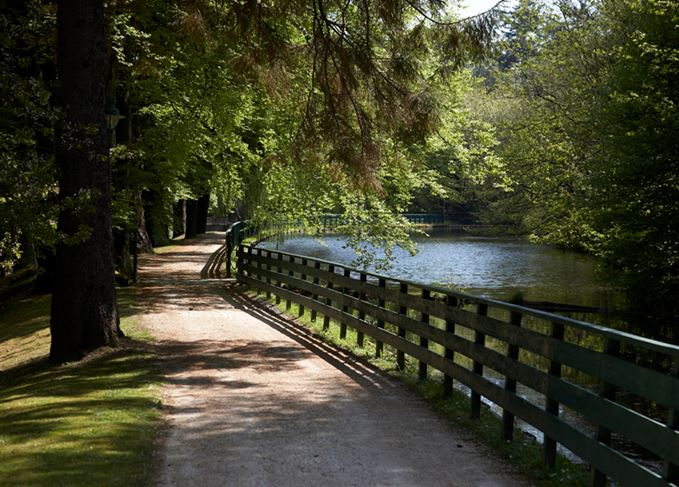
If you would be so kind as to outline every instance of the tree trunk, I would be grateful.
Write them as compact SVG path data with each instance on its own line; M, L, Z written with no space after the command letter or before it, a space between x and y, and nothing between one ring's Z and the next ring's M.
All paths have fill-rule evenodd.
M173 239L185 233L186 219L186 207L185 200L179 200L174 204L173 211L173 226L172 230L173 234Z
M197 213L196 234L202 234L206 233L207 227L207 222L210 200L210 196L211 195L207 194L200 197L197 202Z
M111 168L108 153L105 119L105 93L107 69L104 5L103 0L59 0L57 8L58 103L63 111L57 129L56 161L59 171L59 195L63 205L58 221L58 229L64 236L57 248L55 288L52 301L50 362L58 363L81 358L87 351L103 346L115 346L118 342L116 327L118 317L115 292L111 220Z
M197 234L198 208L198 200L186 200L186 223L185 238L194 238Z

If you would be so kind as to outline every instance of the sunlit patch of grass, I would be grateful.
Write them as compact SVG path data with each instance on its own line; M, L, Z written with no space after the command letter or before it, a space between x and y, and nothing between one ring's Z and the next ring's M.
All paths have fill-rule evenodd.
M454 390L452 397L444 397L440 373L430 374L430 380L418 381L418 372L417 361L409 358L403 371L399 370L396 364L396 354L392 347L385 346L381 358L375 358L375 341L366 335L363 348L356 344L357 333L352 328L348 328L345 340L340 338L339 323L332 319L327 330L323 329L323 315L319 313L315 321L311 321L311 314L308 310L299 318L299 306L294 302L287 310L285 299L276 305L274 298L267 298L253 291L249 291L250 296L275 305L280 311L293 317L311 331L314 335L335 346L362 358L391 375L400 379L426 399L432 408L452 422L471 432L533 481L535 485L547 487L577 487L589 485L590 480L589 471L586 465L574 464L561 455L557 455L557 466L552 472L544 463L542 445L519 430L515 431L513 442L504 441L500 433L502 429L502 420L485 407L481 407L481 417L477 419L470 418L470 398L461 391ZM456 362L463 362L460 357L456 357Z
M122 320L120 325L131 340L124 340L120 348L100 351L81 362L56 367L44 365L4 376L0 369L0 485L54 486L59 485L146 485L151 481L154 468L154 450L160 422L159 402L161 377L157 357L151 345L138 339L148 335L141 326L139 317L127 307L133 304L132 289L123 289L120 294ZM49 350L49 297L45 296L14 302L0 314L0 347L7 347L10 342L15 345L13 363L22 364L36 358L45 358ZM34 348L22 348L26 341L23 337L33 337Z
M0 372L46 358L49 351L50 336L49 331L49 316L51 299L51 295L25 297L9 301L0 311Z

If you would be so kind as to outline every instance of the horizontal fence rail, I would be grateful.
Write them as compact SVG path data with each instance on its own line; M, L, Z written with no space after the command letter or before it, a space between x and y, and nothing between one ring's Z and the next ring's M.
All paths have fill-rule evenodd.
M238 249L238 281L287 302L297 302L302 313L309 308L314 319L322 314L326 330L332 320L340 324L340 337L345 338L347 327L355 329L359 347L367 336L374 341L376 355L394 353L399 367L403 368L409 360L415 362L420 380L426 378L435 370L441 373L444 392L449 395L456 380L471 390L471 415L478 417L482 396L503 410L502 433L506 440L512 440L516 417L542 431L545 462L554 467L559 443L592 466L592 485L604 485L608 477L625 485L642 486L669 485L679 482L679 347L597 325L517 305L365 272L341 264L278 251L241 245ZM618 445L630 443L662 464L661 472L639 462ZM563 417L564 407L585 419L589 427L576 426ZM656 358L652 367L641 362L638 357L650 353ZM517 385L538 393L529 396L517 391Z

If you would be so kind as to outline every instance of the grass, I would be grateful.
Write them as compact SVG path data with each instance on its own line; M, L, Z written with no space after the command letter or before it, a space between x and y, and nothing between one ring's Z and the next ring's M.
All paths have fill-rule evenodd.
M366 335L363 348L356 344L356 331L349 327L345 339L340 339L340 328L338 323L331 319L329 330L323 330L323 315L319 313L316 321L312 323L310 310L306 310L303 316L299 317L299 306L292 302L290 309L286 311L286 303L284 299L277 306L280 311L292 316L307 328L316 336L324 341L364 359L391 375L400 379L428 401L431 407L444 417L472 433L508 461L519 471L531 479L535 485L559 487L582 487L590 485L589 468L585 465L575 464L558 454L556 468L552 471L542 462L543 446L519 430L515 431L513 442L505 442L501 436L502 420L486 408L482 406L481 417L473 420L469 414L470 400L464 393L455 390L451 398L444 397L440 378L433 374L431 379L424 381L417 381L417 362L411 359L406 362L405 370L401 371L396 367L395 353L391 347L385 347L381 358L375 358L375 341ZM274 298L268 299L260 296L258 299L266 300L269 304L275 304ZM258 297L253 290L251 296Z
M0 485L73 486L146 485L151 481L155 463L155 447L160 425L160 382L159 361L134 309L133 288L120 290L121 326L129 338L119 348L100 351L80 362L56 367L45 364L49 348L49 296L25 298L11 302L0 311L0 477ZM32 362L32 367L21 367Z

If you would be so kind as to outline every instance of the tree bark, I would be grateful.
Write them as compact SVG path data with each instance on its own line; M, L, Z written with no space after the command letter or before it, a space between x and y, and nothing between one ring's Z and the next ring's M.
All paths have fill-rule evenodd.
M59 0L57 7L57 38L58 100L62 113L57 129L56 163L59 170L59 195L63 206L58 221L58 229L63 237L57 248L55 288L52 301L50 361L56 363L79 359L88 351L103 346L114 346L118 344L116 325L118 317L115 292L111 218L111 167L108 155L107 132L105 121L105 95L107 68L104 4L103 0Z
M186 223L185 238L194 238L197 234L198 207L198 200L186 200Z
M186 219L186 207L185 200L179 200L174 204L173 211L173 226L172 230L173 234L173 239L185 233Z
M207 227L207 222L210 200L210 196L211 195L207 194L200 197L197 202L197 211L196 234L202 234L206 233Z

